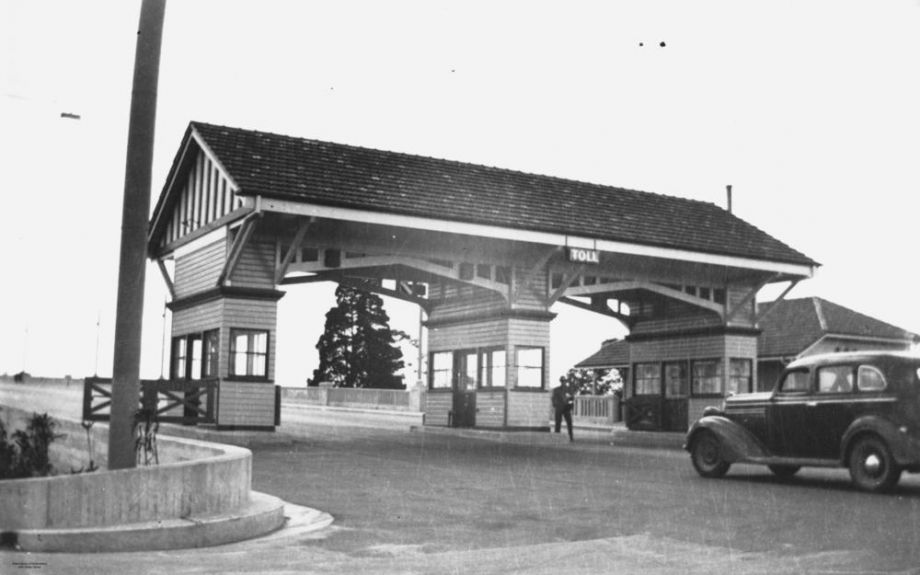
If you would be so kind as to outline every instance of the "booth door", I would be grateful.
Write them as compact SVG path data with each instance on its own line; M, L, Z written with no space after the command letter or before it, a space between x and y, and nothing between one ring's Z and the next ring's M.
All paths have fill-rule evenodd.
M476 401L476 390L478 386L478 356L476 351L461 351L454 354L454 372L455 376L453 384L454 390L453 396L452 423L453 427L475 427Z
M635 430L661 430L663 401L662 386L662 367L660 363L636 363L633 370L632 393L625 403L626 421L628 429Z
M664 367L664 396L662 410L662 430L687 432L688 426L689 381L688 366L686 362L665 362Z

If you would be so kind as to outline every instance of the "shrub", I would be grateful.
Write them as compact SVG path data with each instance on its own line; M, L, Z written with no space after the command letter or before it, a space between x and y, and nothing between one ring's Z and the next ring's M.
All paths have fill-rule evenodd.
M63 435L53 433L58 424L46 413L40 415L34 412L24 430L18 430L13 433L11 443L7 438L7 432L4 425L0 421L0 479L24 478L45 476L53 474L54 470L49 457L49 448L51 443Z

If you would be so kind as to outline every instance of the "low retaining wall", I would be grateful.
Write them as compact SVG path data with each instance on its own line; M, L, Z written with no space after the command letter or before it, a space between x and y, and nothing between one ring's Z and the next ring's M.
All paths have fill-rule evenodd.
M159 465L112 471L101 470L89 473L71 474L70 469L77 469L88 464L86 433L78 421L55 418L60 426L55 430L67 436L52 444L52 459L59 476L0 481L0 531L113 526L154 521L160 521L229 512L247 505L250 501L252 456L250 450L238 447L158 435ZM91 430L94 438L94 459L97 466L105 467L109 427L97 423ZM8 432L22 428L31 413L3 406L0 413Z

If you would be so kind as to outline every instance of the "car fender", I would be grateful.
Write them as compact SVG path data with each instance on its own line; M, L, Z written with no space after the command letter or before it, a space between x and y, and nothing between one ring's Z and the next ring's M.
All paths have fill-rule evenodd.
M891 451L894 458L900 465L911 466L920 464L920 442L908 435L907 431L900 428L885 418L874 415L869 415L855 419L846 430L841 440L841 461L845 466L848 462L849 454L855 438L863 433L873 433L885 441Z
M716 415L709 415L703 417L694 423L688 433L685 449L690 450L695 437L704 430L712 432L720 439L723 459L728 462L738 462L753 458L763 458L771 455L756 437L745 428L724 416Z

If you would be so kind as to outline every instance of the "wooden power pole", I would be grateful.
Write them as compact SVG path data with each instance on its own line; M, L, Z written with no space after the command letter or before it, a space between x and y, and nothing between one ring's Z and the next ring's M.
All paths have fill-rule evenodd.
M133 433L136 411L139 405L141 340L146 261L146 248L151 188L151 180L160 51L166 0L142 0L136 49L127 146L116 313L111 416L109 435L108 469L135 468L136 463Z

